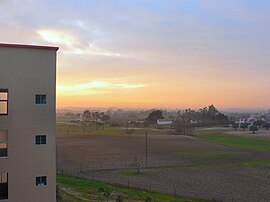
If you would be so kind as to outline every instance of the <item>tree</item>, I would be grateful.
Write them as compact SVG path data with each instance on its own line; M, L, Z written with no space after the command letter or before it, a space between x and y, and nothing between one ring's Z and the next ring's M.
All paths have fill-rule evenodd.
M100 116L99 112L93 112L92 114L92 118L97 121L100 117Z
M76 115L75 114L71 112L68 112L64 114L64 117L68 119L75 119L76 117Z
M109 189L105 189L103 193L104 197L105 196L107 200L107 202L109 201L109 198L112 192L113 191Z
M124 201L122 197L122 195L118 195L117 200L116 198L115 202L123 202Z
M85 121L86 120L91 119L91 112L89 110L85 110L83 113L83 117Z
M270 124L269 123L265 123L264 126L266 130L269 130Z
M149 197L148 196L145 200L145 202L151 202L153 200Z
M112 192L113 191L107 188L100 187L98 191L98 192L103 194L104 197L106 197L107 202L109 201L109 198Z
M250 127L250 131L254 132L252 133L255 134L255 131L258 131L258 126L254 125L253 125L251 126Z
M229 120L227 116L217 110L214 105L210 105L210 106L199 109L198 111L190 109L190 108L184 110L180 112L178 112L178 116L181 118L189 118L189 119L198 123L202 126L211 126L223 124L228 124L229 122Z
M246 123L241 123L240 125L240 129L241 127L243 130L244 132L247 127L248 129L248 124Z
M112 118L108 115L103 114L100 119L102 119L100 120L106 123Z
M152 124L156 124L158 119L162 119L164 118L162 114L162 111L160 110L154 110L156 111L152 111L145 120L147 121L145 122Z
M59 185L56 185L56 193L57 201L61 201L62 199L62 197L60 193L60 189Z
M259 128L264 125L264 121L260 119L256 120L253 124L257 126L259 127L257 128Z
M184 134L190 134L191 132L192 125L191 124L190 119L186 118L187 119L180 119L182 118L178 119L174 122L174 125L176 134L180 135L182 134L186 135Z
M232 126L235 130L235 131L239 128L239 124L235 123L233 123Z

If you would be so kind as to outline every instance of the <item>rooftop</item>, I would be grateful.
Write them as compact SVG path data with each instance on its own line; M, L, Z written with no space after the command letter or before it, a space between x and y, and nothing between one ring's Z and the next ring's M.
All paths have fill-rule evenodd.
M0 47L8 47L21 48L25 48L40 49L55 50L56 52L59 48L60 47L50 46L34 45L18 44L12 44L4 43L0 43Z

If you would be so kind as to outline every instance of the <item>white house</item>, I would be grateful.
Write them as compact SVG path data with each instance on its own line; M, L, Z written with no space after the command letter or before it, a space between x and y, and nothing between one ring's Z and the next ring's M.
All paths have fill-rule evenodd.
M171 125L173 122L173 120L171 119L158 119L157 122L158 125Z
M238 117L236 121L234 122L236 123L240 125L240 124L244 124L246 123L251 126L251 124L252 126L254 122L258 120L252 115L246 115L248 116L244 116Z

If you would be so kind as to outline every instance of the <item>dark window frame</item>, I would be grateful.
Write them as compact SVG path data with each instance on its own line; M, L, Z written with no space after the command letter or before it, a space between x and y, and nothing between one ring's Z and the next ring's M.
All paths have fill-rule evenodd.
M0 186L2 189L1 191L0 189L0 200L7 200L8 198L9 193L8 190L8 180L9 182L8 178L9 180L8 175L8 173L7 172L5 173L0 173ZM6 174L7 181L5 182L1 182L4 180L2 179L4 174ZM3 192L3 188L3 187L5 188ZM1 195L2 193L3 195L2 197ZM6 190L6 195L5 193Z
M0 89L0 93L7 93L7 100L0 100L0 102L7 103L7 113L0 113L0 116L7 116L8 115L8 111L9 107L8 108L9 94L8 89Z
M35 135L35 144L38 145L46 145L47 143L47 135Z
M47 95L45 94L36 94L35 97L35 104L47 104Z
M0 154L0 158L7 158L8 156L8 130L0 130L0 131L5 132L6 132L7 136L7 141L6 142L2 142L2 143L6 143L6 156L1 156ZM0 141L0 143L1 143L1 142Z
M47 176L37 176L36 179L36 186L46 186L47 184Z

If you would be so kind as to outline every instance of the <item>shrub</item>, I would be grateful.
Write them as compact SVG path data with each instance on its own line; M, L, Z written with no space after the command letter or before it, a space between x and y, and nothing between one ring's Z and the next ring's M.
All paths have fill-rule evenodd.
M250 125L250 131L254 132L253 133L254 135L255 131L258 131L258 127L256 125L252 125L251 127Z

